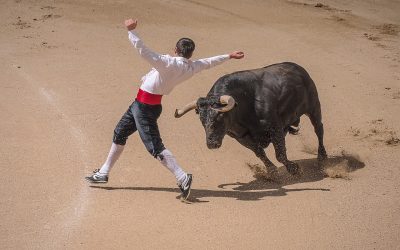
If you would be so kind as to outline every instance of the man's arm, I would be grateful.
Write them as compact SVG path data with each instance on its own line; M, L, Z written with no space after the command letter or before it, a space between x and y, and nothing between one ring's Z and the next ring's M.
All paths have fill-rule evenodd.
M168 58L164 56L153 51L146 46L145 46L143 42L140 38L134 31L137 25L137 20L134 21L133 19L127 19L129 20L125 20L125 25L128 30L128 35L129 39L134 47L138 50L139 55L147 61L155 68L160 71L161 70L165 68L168 64Z
M209 69L218 65L230 59L241 59L244 57L244 53L240 51L234 51L234 52L224 55L201 59L194 61L193 60L194 69L196 73L201 71L205 69Z

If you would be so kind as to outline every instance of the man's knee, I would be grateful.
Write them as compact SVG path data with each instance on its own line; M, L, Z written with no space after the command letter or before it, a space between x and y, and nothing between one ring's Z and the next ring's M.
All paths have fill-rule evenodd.
M159 157L162 161L163 155L160 153L163 152L165 149L164 145L156 145L158 146L150 145L152 146L146 145L146 148L147 150L153 157L158 159Z
M148 150L151 155L155 158L163 160L162 159L165 157L160 153L164 151L165 147L161 147L163 148L152 149L154 150Z
M164 147L159 153L155 155L155 159L156 157L159 161L163 161L164 159L169 157L173 157L172 153L167 149Z
M113 142L114 143L120 145L125 145L128 137L120 135L114 131Z

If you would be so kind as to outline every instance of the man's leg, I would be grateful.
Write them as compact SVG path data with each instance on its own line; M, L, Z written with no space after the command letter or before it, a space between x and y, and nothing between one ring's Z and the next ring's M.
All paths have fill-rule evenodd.
M119 145L113 142L107 158L106 160L100 169L98 173L101 175L108 175L117 160L118 160L124 149L124 145Z
M178 186L181 190L182 194L181 198L184 200L187 200L190 194L191 185L193 179L192 174L188 174L184 172L177 162L175 158L171 152L167 149L165 149L159 154L158 154L157 158L161 163L164 166L172 173L174 174L177 181Z
M137 130L133 115L131 112L131 105L122 117L118 123L114 131L113 143L112 144L108 156L106 160L100 169L96 169L92 175L85 178L88 181L94 183L108 183L108 176L112 168L122 153L128 137Z
M142 104L137 102L133 106L132 112L134 116L137 128L140 136L147 150L151 154L160 161L162 165L166 167L175 177L179 186L182 191L183 197L185 200L189 196L190 186L192 181L192 177L190 174L186 174L179 165L176 160L172 153L167 149L165 147L160 136L157 121L161 113L162 109L161 105L150 105Z
M182 184L187 178L187 175L182 169L171 152L167 149L165 149L160 153L158 154L157 158L161 163L164 166L174 175L177 181L178 185Z

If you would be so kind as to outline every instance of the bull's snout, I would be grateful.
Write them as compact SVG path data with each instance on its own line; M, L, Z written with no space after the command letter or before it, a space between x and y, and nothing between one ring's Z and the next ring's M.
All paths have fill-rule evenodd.
M210 149L217 149L221 147L223 139L225 134L224 127L219 124L220 126L216 128L215 124L212 124L215 126L206 127L206 139L207 147Z
M207 141L207 147L210 149L216 149L220 148L222 144L221 142L216 142L214 141L210 142L212 141Z

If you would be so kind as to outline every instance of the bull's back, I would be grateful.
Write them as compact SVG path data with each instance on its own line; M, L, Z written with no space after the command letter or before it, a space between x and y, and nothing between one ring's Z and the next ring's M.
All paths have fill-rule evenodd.
M284 124L288 125L302 115L311 113L315 106L319 104L318 96L315 84L305 69L294 63L286 62L284 63L276 64L265 67L264 70L262 85L259 91L263 96L263 97L271 100L264 100L266 101L275 103L279 114Z
M312 93L316 92L316 88L314 83L306 70L302 67L294 63L290 62L285 62L283 63L275 64L267 66L262 69L262 76L263 80L260 87L264 89L268 89L269 91L278 95L284 96L285 92L290 92L291 94L301 92Z
M262 90L268 90L269 93L274 93L278 96L282 90L301 91L300 87L304 90L311 92L316 91L315 85L306 70L300 66L291 62L284 62L281 63L270 65L263 68L240 71L225 75L218 80L210 91L209 95L216 94L226 91L230 92L231 91L240 90L240 92L247 91L252 91L256 94L266 92Z

